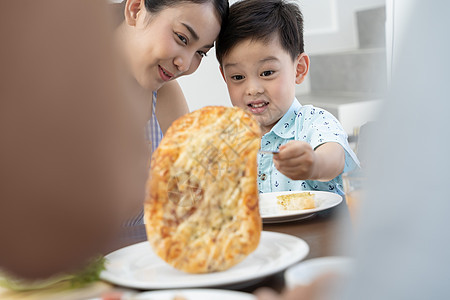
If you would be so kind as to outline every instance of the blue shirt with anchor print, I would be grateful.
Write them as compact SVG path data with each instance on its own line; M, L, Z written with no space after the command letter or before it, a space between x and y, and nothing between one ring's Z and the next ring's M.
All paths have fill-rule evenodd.
M314 149L320 145L327 142L337 142L345 149L345 165L343 173L351 171L359 167L359 161L349 145L347 140L348 136L339 122L332 114L322 109L308 105L302 106L295 98L289 110L285 114L274 126L271 130L262 137L261 144L261 150L273 151L278 150L280 146L285 144L290 141L296 140L308 142ZM326 191L344 195L341 175L327 182L316 181L312 180L291 180L276 169L273 163L271 154L258 153L258 187L260 193L287 191L312 190Z

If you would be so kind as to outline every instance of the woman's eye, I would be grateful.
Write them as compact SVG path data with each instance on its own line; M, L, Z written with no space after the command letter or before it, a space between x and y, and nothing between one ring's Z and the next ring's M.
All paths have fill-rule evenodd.
M234 80L240 80L244 79L244 76L240 75L235 75L230 77Z
M186 46L188 41L184 36L177 33L175 33L181 42L185 44Z
M272 75L274 72L275 71L265 71L261 73L261 76L265 77L268 76Z
M197 52L202 58L207 56L207 53L203 51L197 51Z

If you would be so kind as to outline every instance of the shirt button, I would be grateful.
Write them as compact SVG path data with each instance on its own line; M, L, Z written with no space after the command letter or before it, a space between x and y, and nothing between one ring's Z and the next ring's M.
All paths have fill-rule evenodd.
M267 180L266 179L266 173L265 175L264 173L260 175L260 179L263 181Z

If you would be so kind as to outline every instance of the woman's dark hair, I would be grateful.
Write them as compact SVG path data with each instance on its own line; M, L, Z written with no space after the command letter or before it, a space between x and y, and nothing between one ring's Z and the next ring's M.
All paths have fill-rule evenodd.
M274 36L278 35L282 48L286 50L294 60L299 54L304 52L303 29L303 17L299 8L296 4L287 2L283 0L242 0L231 5L229 15L222 29L216 42L216 55L220 65L224 56L238 43L249 39L257 41L269 42Z
M228 16L229 6L228 0L145 0L145 6L148 11L152 13L157 13L164 9L168 7L173 7L178 5L182 3L192 3L199 4L208 3L212 3L214 6L218 17L221 22L222 26Z

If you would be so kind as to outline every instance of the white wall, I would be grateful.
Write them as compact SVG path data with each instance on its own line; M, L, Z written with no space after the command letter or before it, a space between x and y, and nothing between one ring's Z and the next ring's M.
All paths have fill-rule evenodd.
M206 57L202 61L197 71L193 74L179 78L178 81L182 88L188 103L189 109L192 111L208 105L216 105L231 106L226 85L219 71L219 65L216 59L214 49L211 49Z
M387 0L350 0L353 1L355 4L355 9L357 10L361 10L373 8L378 7L385 5L386 1Z

